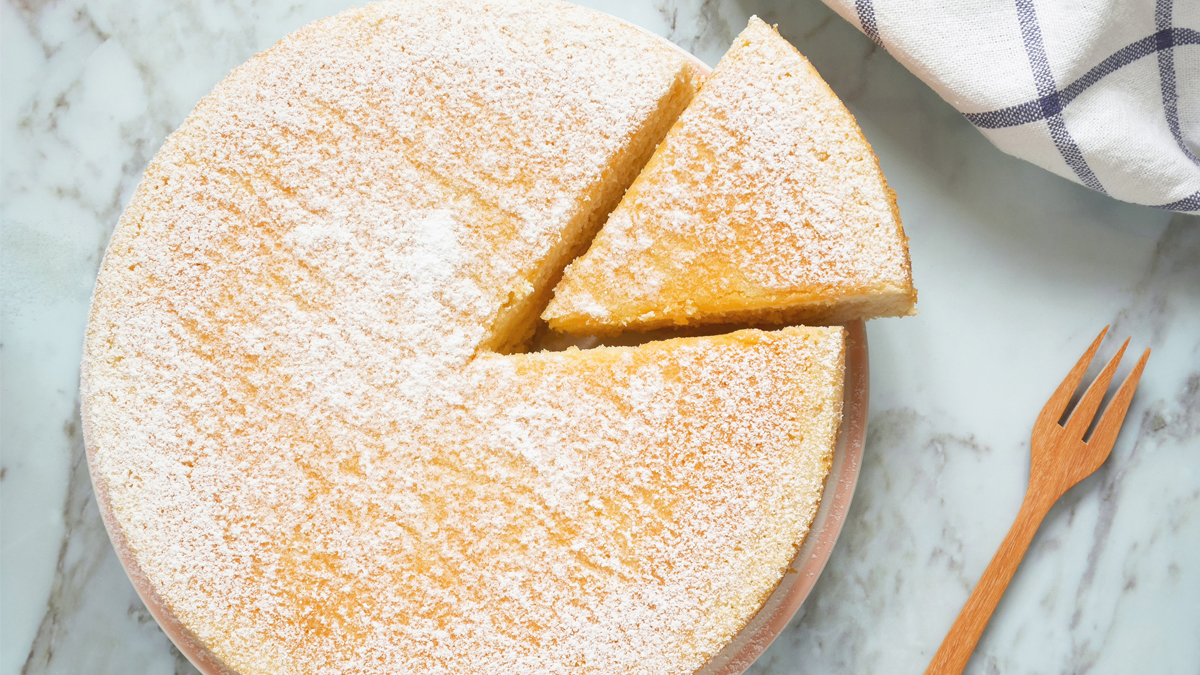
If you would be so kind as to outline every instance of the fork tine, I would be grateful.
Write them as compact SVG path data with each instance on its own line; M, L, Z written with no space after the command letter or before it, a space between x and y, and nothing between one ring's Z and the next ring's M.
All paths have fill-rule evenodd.
M1135 366L1127 376L1105 410L1092 435L1087 444L1090 448L1102 449L1102 453L1105 457L1111 449L1122 425L1135 390L1137 386L1151 350L1146 349Z
M1057 424L1066 408L1072 395L1078 386L1100 343L1110 326L1106 326L1079 360L1046 403L1036 420L1035 429L1044 428L1051 424Z
M1066 433L1068 438L1081 439L1092 421L1099 406L1108 388L1117 367L1129 343L1128 338L1117 352L1104 367L1101 372L1089 386L1084 395L1074 409L1066 425Z

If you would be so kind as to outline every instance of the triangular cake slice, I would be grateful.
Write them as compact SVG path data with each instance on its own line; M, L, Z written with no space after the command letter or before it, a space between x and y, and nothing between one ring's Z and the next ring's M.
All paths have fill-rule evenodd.
M853 319L912 314L916 298L905 237L893 192L888 187L875 156L854 119L808 61L770 26L753 17L610 217L586 254L569 265L543 317L555 329L576 334L600 334L694 323L838 323Z

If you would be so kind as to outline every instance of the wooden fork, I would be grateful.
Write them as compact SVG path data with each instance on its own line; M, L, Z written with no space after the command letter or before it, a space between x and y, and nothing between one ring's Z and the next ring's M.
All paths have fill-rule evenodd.
M1025 498L1014 523L928 667L925 675L957 675L964 669L982 633L1041 522L1053 504L1069 489L1096 470L1108 458L1151 350L1146 350L1111 400L1088 442L1082 441L1128 344L1128 339L1089 387L1076 406L1064 427L1058 423L1109 327L1105 327L1047 402L1036 420L1032 433L1030 481Z

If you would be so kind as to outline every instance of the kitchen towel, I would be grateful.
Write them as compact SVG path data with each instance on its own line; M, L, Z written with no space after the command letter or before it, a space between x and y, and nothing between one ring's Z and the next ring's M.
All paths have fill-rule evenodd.
M1000 149L1117 199L1179 212L1200 212L1200 0L825 0L832 8L884 48L958 110Z

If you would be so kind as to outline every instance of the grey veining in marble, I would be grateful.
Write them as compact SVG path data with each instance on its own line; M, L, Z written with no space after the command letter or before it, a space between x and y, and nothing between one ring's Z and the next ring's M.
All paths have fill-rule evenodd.
M1017 512L1027 479L1029 426L1046 397L1101 327L1155 350L1112 458L1050 511L967 670L972 673L1200 673L1200 455L1200 220L1115 202L998 152L954 111L886 54L816 0L629 0L586 3L649 28L714 64L751 14L761 15L804 52L856 115L898 196L911 243L921 315L870 323L872 388L869 436L855 501L834 555L800 614L754 667L752 673L921 673ZM342 0L137 0L6 0L0 5L2 218L2 457L0 461L0 675L68 673L193 673L142 606L111 549L92 496L78 422L78 363L89 294L109 234L151 156L201 96L235 66L295 28L347 6Z

